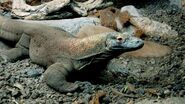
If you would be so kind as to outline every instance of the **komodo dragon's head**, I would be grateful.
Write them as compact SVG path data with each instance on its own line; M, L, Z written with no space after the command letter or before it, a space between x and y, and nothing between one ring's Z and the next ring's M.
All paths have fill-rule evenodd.
M110 56L113 56L118 55L122 53L138 49L142 47L144 43L141 39L137 38L132 36L127 33L109 32L105 33L95 35L80 39L77 40L76 44L72 43L71 44L69 48L71 55L75 56L77 58L84 59L84 58L97 56L99 54L107 54L100 57L105 59Z
M134 50L141 48L144 44L144 43L141 39L134 37L123 34L112 34L114 35L110 34L112 35L108 35L106 41L106 49L110 50L111 51L117 51L126 52Z

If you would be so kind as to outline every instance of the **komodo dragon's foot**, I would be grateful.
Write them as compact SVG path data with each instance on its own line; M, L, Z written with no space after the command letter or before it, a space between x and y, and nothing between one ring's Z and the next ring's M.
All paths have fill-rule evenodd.
M66 77L68 74L70 70L71 72L72 68L70 64L65 65L67 64L57 63L56 63L52 65L48 67L48 68L44 74L44 77L47 85L62 93L71 92L75 91L78 87L78 85L74 83L67 82L66 79Z
M27 57L29 53L28 50L29 49L17 48L11 48L13 49L2 51L0 54L0 62L12 62L16 61L22 57Z

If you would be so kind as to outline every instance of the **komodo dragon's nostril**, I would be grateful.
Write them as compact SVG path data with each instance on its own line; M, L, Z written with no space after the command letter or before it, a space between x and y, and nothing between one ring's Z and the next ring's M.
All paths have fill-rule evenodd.
M117 39L118 41L122 41L124 39L120 36L118 36Z

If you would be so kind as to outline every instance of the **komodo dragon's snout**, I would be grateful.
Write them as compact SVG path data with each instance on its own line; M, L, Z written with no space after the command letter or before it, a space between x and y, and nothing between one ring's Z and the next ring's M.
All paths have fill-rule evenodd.
M126 52L128 51L135 50L141 48L144 44L144 42L142 40L135 37L132 37L127 35L121 34L117 34L119 35L111 35L107 36L106 44L110 51L111 50L118 51L118 50Z

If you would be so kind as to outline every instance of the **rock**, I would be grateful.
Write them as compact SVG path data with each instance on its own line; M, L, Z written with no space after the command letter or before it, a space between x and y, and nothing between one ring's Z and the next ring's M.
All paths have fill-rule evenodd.
M65 94L68 96L72 96L74 94L70 93Z
M0 99L6 98L7 96L7 91L1 90L0 91Z
M164 92L161 88L160 91L157 93L158 97L162 98L166 97L165 96Z
M170 97L172 98L162 99L145 99L134 104L185 104L185 99L182 97L183 98L179 97Z
M0 81L0 85L1 87L5 85L6 81Z
M25 73L30 77L36 77L41 75L43 73L37 69L30 69Z
M170 26L164 23L161 23L150 19L146 17L143 17L134 6L130 5L129 6L125 6L121 8L121 12L128 11L131 16L130 20L131 24L135 26L141 30L145 35L150 36L154 36L169 37L173 37L178 35L178 33L176 31L172 30Z
M143 31L146 36L160 36L166 38L176 37L179 34L174 30L172 30L171 26L167 25L168 24L158 22L153 20L148 19L150 18L144 17L132 17L130 20L131 23L135 26L139 28Z
M157 89L153 88L149 88L145 90L148 94L154 96L159 95L159 91Z
M112 73L120 73L124 75L130 74L129 73L129 69L127 67L127 63L128 65L127 61L123 60L116 59L112 59L109 63L107 67L108 70Z
M136 89L134 85L129 83L126 83L125 88L124 89L127 94L135 93L136 91Z
M24 91L23 93L22 91L22 97L28 99L31 95L30 91L27 87Z
M81 102L84 102L82 104L88 104L91 97L91 96L90 94L86 94L84 96L83 99L81 99ZM81 103L80 104L81 104Z
M22 91L24 90L23 86L19 83L15 83L13 86L17 88Z
M168 0L170 1L170 5L175 5L179 7L180 8L182 8L184 4L185 1L183 0Z
M183 97L185 96L185 90L181 90L179 93L180 96Z
M35 99L39 97L40 95L37 91L33 91L31 97L31 98Z
M134 101L133 100L129 100L126 104L134 104Z
M136 8L132 5L127 5L129 6L125 6L121 8L121 12L128 11L131 16L137 17L141 17L143 15L139 14L139 13L137 9L138 8Z
M145 94L145 90L141 88L140 88L135 91L135 92L140 95L143 96Z
M167 90L164 91L164 93L167 97L168 96L171 94L171 91L167 89Z
M88 11L99 8L103 8L108 7L114 4L111 2L104 2L104 0L88 0L84 2L79 2L74 0L74 2L71 2L71 5L72 9L80 15L83 16L87 16L88 15Z
M71 6L73 9L75 11L79 14L83 16L86 16L88 11L92 9L97 8L95 7L103 3L103 0L92 0L94 1L90 0L92 1L89 0L88 1L82 2L75 1L71 3Z
M51 20L35 21L23 20L23 22L36 23L42 24L54 27L60 29L62 29L68 32L73 35L76 35L81 27L87 25L100 25L100 20L98 18L90 17L80 17L82 18L69 19L55 20Z
M140 30L142 29L136 28L135 26L129 25L131 26L126 27L121 30L122 31L129 34L129 35L138 37L142 37L143 33L144 32Z
M20 96L20 92L18 90L14 89L13 91L12 89L11 95L15 97L16 97Z
M121 11L117 8L113 7L110 7L102 10L96 11L98 12L93 15L94 16L95 16L99 18L101 22L101 25L105 27L107 27L111 29L116 30L120 32L122 32L124 25L129 21L130 17L129 13L127 11L119 12Z
M83 93L88 93L89 94L93 93L92 89L95 89L95 86L90 83L91 82L86 81L82 82L76 81L75 83L79 85L79 89L83 91Z
M13 0L12 9L12 15L16 17L27 19L45 19L45 17L46 15L55 11L58 11L59 10L68 4L69 4L70 0L53 0L49 2L45 3L42 4L37 6L33 6L26 4L27 3L23 0Z
M185 59L183 59L182 64L184 67L185 65Z

